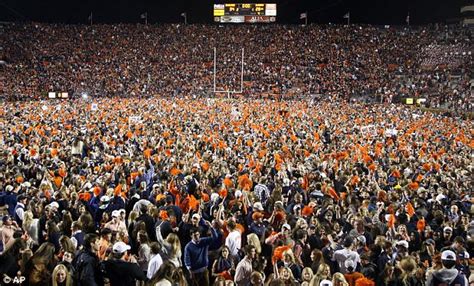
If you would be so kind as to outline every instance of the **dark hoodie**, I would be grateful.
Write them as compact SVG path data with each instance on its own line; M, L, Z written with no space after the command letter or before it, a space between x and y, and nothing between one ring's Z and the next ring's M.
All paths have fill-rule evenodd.
M466 286L468 285L466 277L456 269L455 268L449 269L444 268L434 272L428 277L426 285L428 286L432 286L441 285L442 283L446 283L449 285L455 285Z

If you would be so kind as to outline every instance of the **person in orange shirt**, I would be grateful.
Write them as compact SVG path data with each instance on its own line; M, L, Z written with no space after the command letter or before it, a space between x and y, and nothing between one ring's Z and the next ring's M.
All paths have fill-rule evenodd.
M98 256L101 261L106 260L107 255L107 251L111 245L112 232L113 231L108 228L103 228L101 231L101 237L99 241L99 245Z

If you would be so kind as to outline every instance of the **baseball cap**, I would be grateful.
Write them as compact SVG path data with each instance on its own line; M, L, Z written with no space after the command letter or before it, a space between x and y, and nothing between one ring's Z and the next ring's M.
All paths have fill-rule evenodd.
M402 246L406 248L407 250L409 247L409 243L405 240L401 240L397 242L396 245L398 246Z
M357 237L357 239L360 243L364 245L366 244L366 240L365 236L361 235Z
M285 228L288 230L291 230L291 226L288 224L286 223L282 225L282 229Z
M123 242L120 241L120 242L115 243L113 246L113 253L123 253L131 249L131 247Z
M119 210L116 210L112 211L112 212L111 216L114 217L119 217L120 215L120 211Z
M452 234L453 230L451 227L447 226L448 227L444 227L443 232L451 232Z
M461 251L457 254L458 258L463 259L469 259L470 257L469 253L466 251Z
M353 260L349 259L347 259L344 263L345 268L350 268L355 269L355 264Z
M454 261L456 261L456 254L452 251L450 250L446 250L442 252L441 256L441 260Z
M262 211L264 210L263 206L261 202L256 202L253 204L253 208L257 210Z
M425 242L425 244L435 245L435 241L432 239L427 239Z
M59 208L59 204L56 202L52 202L49 204L52 208L53 207L57 209Z
M332 286L332 284L333 286L332 281L324 279L324 280L321 281L319 285L320 286Z
M192 215L192 218L197 218L195 219L200 220L201 216L198 214L196 213Z
M210 197L210 199L212 202L216 202L219 198L219 194L215 193L212 193Z

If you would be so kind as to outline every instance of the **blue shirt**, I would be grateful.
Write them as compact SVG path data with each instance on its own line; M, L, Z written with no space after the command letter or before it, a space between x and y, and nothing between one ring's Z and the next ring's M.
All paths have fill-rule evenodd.
M211 228L211 232L212 236L208 237L201 238L196 244L194 241L190 241L186 246L184 252L184 261L185 265L191 272L198 273L202 272L206 270L209 264L208 253L209 245L217 238L217 234L215 229Z

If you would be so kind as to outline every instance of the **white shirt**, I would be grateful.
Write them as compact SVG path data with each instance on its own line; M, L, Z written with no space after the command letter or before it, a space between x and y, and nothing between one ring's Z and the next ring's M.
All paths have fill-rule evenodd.
M160 255L159 254L155 254L149 262L147 272L147 277L148 279L152 279L152 278L159 269L163 263L163 261Z
M238 252L241 248L241 233L236 229L231 232L228 235L226 239L225 244L229 249L231 255L235 257L238 255Z
M249 285L251 273L253 272L252 261L246 257L240 261L237 266L234 279L236 283L236 285Z
M19 202L18 201L17 205L22 207L18 207L16 210L16 214L22 222L24 219L24 211L25 205Z
M83 232L80 230L76 230L78 231L73 232L71 236L71 241L73 244L75 249L77 249L78 245L78 241L77 240L74 236L75 234Z
M337 261L341 273L345 274L348 272L345 266L345 261L348 260L352 260L356 266L360 261L360 257L358 253L354 251L345 248L340 250L335 251L333 255L333 259Z

